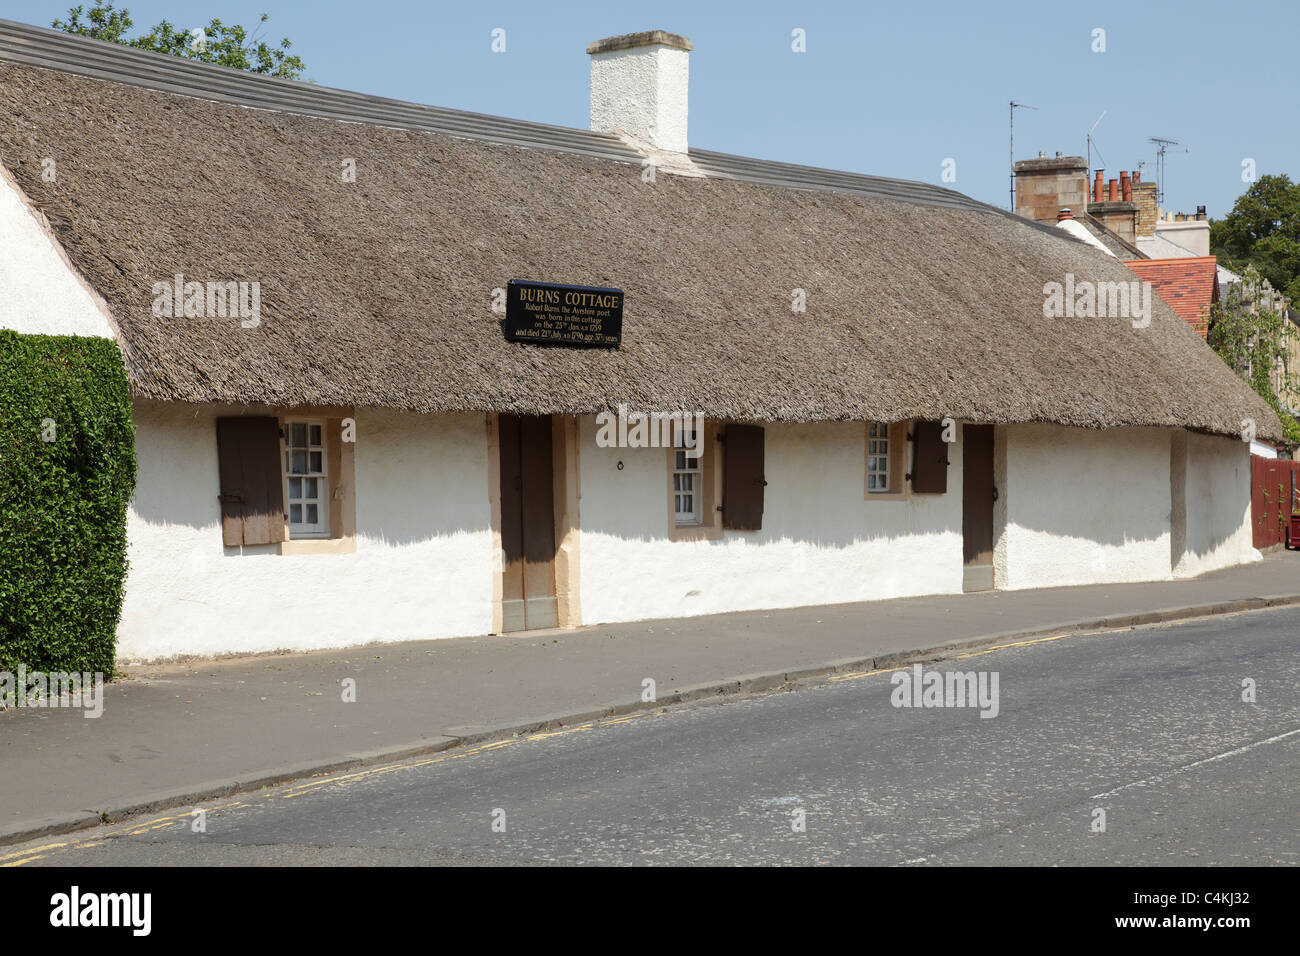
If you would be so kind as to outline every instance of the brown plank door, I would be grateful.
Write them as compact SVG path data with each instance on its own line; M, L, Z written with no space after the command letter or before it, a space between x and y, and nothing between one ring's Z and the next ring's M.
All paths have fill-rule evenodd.
M997 494L994 482L994 429L992 425L966 425L962 429L963 453L963 556L964 562L963 591L991 590L994 586L993 549L994 543L993 510Z
M286 539L286 520L281 473L282 466L279 424L277 418L264 416L222 417L216 420L223 543L226 547L272 544Z
M499 429L502 544L504 555L502 604L503 631L558 627L555 579L556 543L554 513L552 456L552 424L549 416L523 416L500 414Z

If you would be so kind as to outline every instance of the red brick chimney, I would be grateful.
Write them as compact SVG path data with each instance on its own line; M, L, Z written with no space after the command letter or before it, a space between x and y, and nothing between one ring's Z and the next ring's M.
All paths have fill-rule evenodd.
M1093 197L1087 208L1088 214L1100 221L1105 227L1130 243L1135 242L1138 216L1138 203L1134 201L1133 181L1128 170L1121 171L1118 179L1104 180L1104 170L1097 170L1093 191Z

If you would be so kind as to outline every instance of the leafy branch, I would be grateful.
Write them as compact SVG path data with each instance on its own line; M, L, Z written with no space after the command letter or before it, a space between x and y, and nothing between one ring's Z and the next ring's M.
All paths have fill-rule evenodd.
M251 72L296 80L306 67L301 58L289 52L292 45L290 39L282 38L278 46L270 45L255 34L251 38L243 25L227 26L215 17L202 29L182 30L164 18L145 35L132 38L125 35L135 26L127 8L115 9L112 0L96 0L96 6L87 12L83 5L71 8L66 21L55 18L51 26L67 32L133 47ZM258 25L267 23L269 14L262 14Z

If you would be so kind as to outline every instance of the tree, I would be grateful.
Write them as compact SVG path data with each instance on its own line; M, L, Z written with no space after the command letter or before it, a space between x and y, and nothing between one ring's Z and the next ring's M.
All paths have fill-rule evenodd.
M301 58L288 52L292 42L285 37L276 48L254 36L250 37L242 25L227 26L214 17L205 28L181 30L165 19L153 27L148 34L131 38L125 35L134 25L127 8L115 10L112 0L96 0L96 6L87 13L82 5L70 8L68 21L54 19L53 28L92 38L247 71L296 80L306 67ZM270 15L262 14L259 24L266 23Z
M1209 344L1237 374L1248 381L1252 387L1276 412L1283 425L1284 437L1290 447L1300 444L1300 422L1283 406L1278 392L1293 392L1296 385L1294 370L1287 368L1288 336L1294 334L1280 310L1282 304L1270 284L1252 264L1244 268L1242 283L1231 287L1225 300L1212 306L1207 338Z
M1261 176L1236 202L1226 217L1211 222L1211 250L1223 265L1237 272L1243 272L1247 266L1254 266L1262 276L1294 303L1300 303L1300 183L1293 183L1287 174Z

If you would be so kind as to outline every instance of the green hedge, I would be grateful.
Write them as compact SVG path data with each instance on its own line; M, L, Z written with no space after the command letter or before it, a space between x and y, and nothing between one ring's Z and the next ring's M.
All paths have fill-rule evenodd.
M116 344L109 339L21 334L0 329L0 670L13 670L22 663L31 670L113 672L116 634L126 577L126 507L134 489L136 470L133 423L125 369Z

